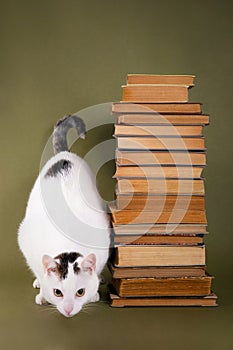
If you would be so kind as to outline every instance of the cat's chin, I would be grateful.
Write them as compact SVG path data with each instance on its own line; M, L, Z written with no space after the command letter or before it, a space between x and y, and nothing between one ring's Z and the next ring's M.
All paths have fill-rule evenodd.
M67 318L71 318L77 314L69 314L63 313L61 314Z

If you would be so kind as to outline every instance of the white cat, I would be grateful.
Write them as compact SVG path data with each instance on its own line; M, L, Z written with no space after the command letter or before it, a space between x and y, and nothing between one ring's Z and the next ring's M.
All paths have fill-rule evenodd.
M54 130L53 139L54 149L56 154L43 168L35 183L30 195L26 211L26 215L19 228L18 235L19 246L26 259L28 265L34 274L36 278L33 284L34 288L41 288L35 300L37 304L50 303L56 306L60 313L67 317L73 316L79 312L84 304L99 300L98 290L100 278L100 274L104 267L109 255L110 235L109 221L107 215L103 209L103 205L95 185L95 178L85 161L76 155L67 151L67 145L66 136L69 129L74 127L82 138L85 134L85 126L82 120L76 116L67 116L58 122Z

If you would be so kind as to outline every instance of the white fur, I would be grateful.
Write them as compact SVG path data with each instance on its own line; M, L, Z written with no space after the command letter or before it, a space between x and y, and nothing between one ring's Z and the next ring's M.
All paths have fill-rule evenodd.
M46 301L55 305L60 312L66 316L72 316L80 311L83 305L89 302L98 300L99 276L108 258L110 239L108 218L103 209L102 202L95 185L95 178L84 160L74 154L67 152L61 152L49 160L40 173L30 194L25 217L20 226L18 234L18 240L19 246L26 259L28 265L37 279L34 283L34 287L40 287L40 292L36 298L36 302L40 304ZM42 261L43 256L47 255L52 258L64 252L77 252L83 255L83 258L78 258L78 265L81 269L79 274L74 273L71 265L69 268L68 278L60 280L56 274L48 271ZM60 174L55 177L45 176L53 164L64 159L71 161L73 165L67 174ZM86 272L81 266L85 259L89 254L94 254L96 258L95 268ZM75 292L81 288L85 288L85 293L83 297L76 297ZM59 298L54 295L53 289L61 289L63 297ZM73 311L67 313L67 308Z

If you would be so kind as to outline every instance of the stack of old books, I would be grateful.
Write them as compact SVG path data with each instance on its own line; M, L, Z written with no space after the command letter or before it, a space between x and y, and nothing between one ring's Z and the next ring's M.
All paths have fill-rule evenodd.
M205 207L203 169L206 164L205 144L203 134L203 126L209 124L209 116L201 113L201 103L188 103L188 90L193 86L194 76L186 75L128 75L127 85L123 87L123 101L112 105L112 112L116 114L115 136L117 141L116 158L116 202L110 206L112 218L114 252L108 265L112 274L112 284L110 288L111 305L116 307L129 306L211 306L216 305L216 295L211 292L212 277L206 272L206 256L203 238L207 233Z

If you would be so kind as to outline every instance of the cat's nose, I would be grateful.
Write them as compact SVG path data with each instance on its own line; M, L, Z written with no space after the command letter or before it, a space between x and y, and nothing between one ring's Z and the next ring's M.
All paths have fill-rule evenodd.
M73 310L73 306L69 305L71 306L68 306L64 307L64 311L68 314L66 315L70 315Z

